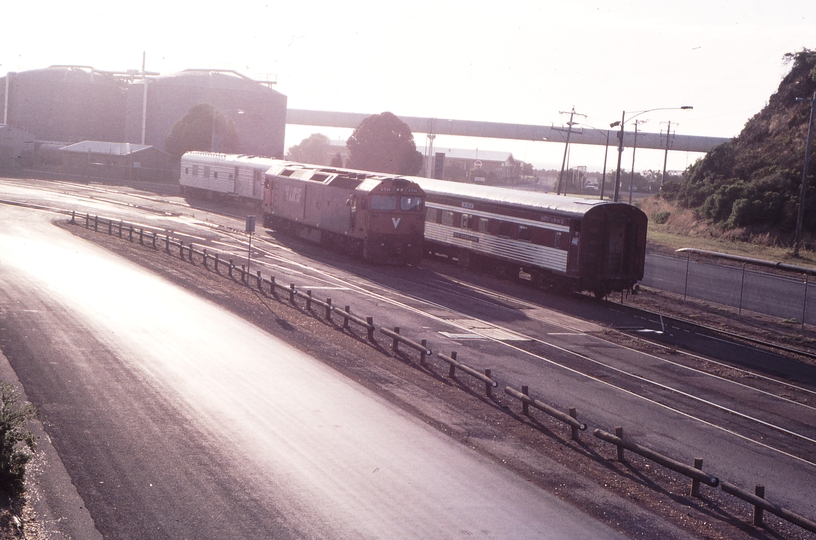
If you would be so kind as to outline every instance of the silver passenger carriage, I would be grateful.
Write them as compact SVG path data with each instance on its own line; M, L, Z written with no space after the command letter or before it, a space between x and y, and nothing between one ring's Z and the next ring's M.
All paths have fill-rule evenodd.
M639 208L626 204L495 187L420 178L414 179L426 192L425 254L447 256L463 266L496 270L509 277L522 276L539 285L558 285L581 291L589 291L600 297L612 292L632 288L643 276L645 256L647 217Z

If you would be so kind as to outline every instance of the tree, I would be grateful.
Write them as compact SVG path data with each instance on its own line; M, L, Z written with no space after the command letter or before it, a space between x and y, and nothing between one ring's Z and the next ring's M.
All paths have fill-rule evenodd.
M314 133L297 145L293 146L289 148L289 155L291 160L303 163L321 165L325 165L328 154L330 150L329 138L322 134Z
M237 129L233 121L211 104L201 103L190 108L173 126L165 142L165 147L168 153L176 159L180 159L185 152L197 150L202 151L210 151L233 152L237 141Z
M423 158L421 153L417 151L413 136L408 126L393 114L389 112L384 112L378 115L372 115L363 120L346 142L349 153L349 167L357 169L375 171L389 174L408 175L418 174L423 165Z
M331 167L336 167L341 168L345 165L343 165L343 160L341 155L339 152L334 155L330 164Z

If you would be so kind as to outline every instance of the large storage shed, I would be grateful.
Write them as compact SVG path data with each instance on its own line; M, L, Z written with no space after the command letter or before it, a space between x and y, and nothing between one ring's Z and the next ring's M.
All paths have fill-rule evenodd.
M147 111L145 125L145 144L164 150L166 139L175 123L197 104L206 103L215 107L216 113L224 116L236 125L238 137L237 146L228 150L232 152L278 158L283 158L287 100L286 96L270 87L270 83L259 82L232 71L188 70L175 74L147 79ZM128 87L127 102L127 141L141 144L144 95L144 81L136 80ZM218 134L214 133L214 139L218 141Z
M76 142L84 140L123 141L125 131L125 116L126 82L112 74L81 66L53 66L48 68L16 73L9 73L0 79L0 100L7 118L5 123L27 131L40 140ZM8 89L8 100L6 103L6 89Z

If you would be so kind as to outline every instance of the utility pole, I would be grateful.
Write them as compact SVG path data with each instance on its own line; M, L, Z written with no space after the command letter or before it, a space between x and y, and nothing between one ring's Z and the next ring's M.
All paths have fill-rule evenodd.
M807 189L807 178L814 119L814 111L816 111L816 92L814 92L813 97L809 99L803 98L796 98L796 101L810 101L811 108L808 125L808 132L805 149L803 173L800 194L797 222L795 235L793 256L798 258L802 235L802 231L805 201L805 197Z
M142 116L141 137L141 144L144 145L146 140L146 126L147 104L147 93L148 91L146 67L146 51L143 51L142 75L143 85L143 112Z
M668 124L666 136L666 144L664 156L663 173L661 180L661 187L665 182L666 176L667 162L667 158L670 145L671 137L671 121L668 121ZM676 131L676 125L675 128Z
M570 118L568 123L567 136L564 154L562 161L562 164L558 179L557 188L557 195L561 195L561 190L563 183L563 175L564 171L569 147L570 137L572 130L572 126L577 123L572 120L577 113L577 115L586 117L587 116L576 112L575 111L574 105L570 113ZM564 195L566 195L566 186L564 186ZM568 114L564 111L560 111L561 114Z
M632 204L633 190L634 181L635 177L635 158L637 143L638 125L646 122L648 120L634 120L635 127L633 148L632 163L632 169L630 177L629 196L629 204Z

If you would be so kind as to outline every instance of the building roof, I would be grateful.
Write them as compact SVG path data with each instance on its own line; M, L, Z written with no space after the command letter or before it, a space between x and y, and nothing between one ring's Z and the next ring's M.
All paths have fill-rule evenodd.
M152 146L129 143L122 143L99 141L84 141L77 143L62 147L58 150L73 153L83 153L102 154L118 156L122 156L131 155L153 147Z

